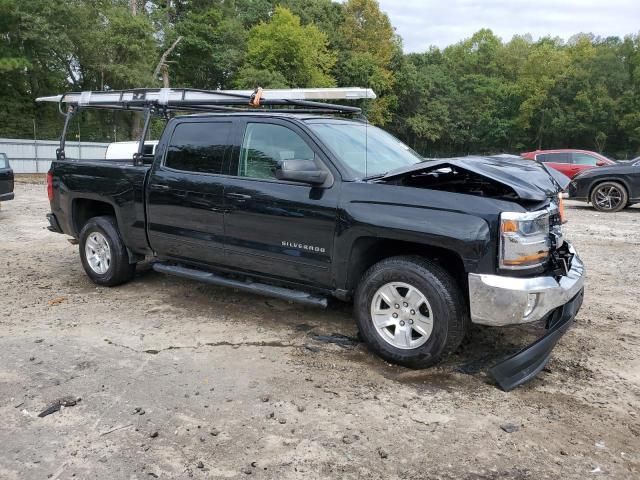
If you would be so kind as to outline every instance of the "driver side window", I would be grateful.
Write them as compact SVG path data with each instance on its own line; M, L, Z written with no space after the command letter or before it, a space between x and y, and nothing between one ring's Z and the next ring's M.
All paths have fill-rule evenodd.
M276 179L275 172L279 161L286 160L314 160L315 154L305 141L294 131L281 125L264 123L248 123L240 153L240 157L238 165L238 176L260 179Z

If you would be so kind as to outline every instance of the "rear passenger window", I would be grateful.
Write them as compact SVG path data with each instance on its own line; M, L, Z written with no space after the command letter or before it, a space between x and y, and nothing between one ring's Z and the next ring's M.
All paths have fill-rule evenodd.
M569 153L544 153L536 155L536 160L542 162L565 163L570 163L570 157Z
M173 133L165 161L165 166L178 170L201 173L209 173L218 174L223 173L224 163L230 148L229 141L231 129L231 122L186 122L178 125Z
M262 123L249 123L247 126L241 151L238 169L238 176L262 179L276 179L275 172L279 161L286 160L314 160L314 152L302 138L294 131L281 125Z

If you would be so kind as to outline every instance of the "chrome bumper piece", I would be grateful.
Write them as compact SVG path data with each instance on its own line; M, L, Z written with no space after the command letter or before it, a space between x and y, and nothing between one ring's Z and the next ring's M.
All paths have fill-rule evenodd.
M495 275L475 274L469 274L469 294L471 319L474 323L492 326L506 326L534 322L543 318L555 309L568 303L584 288L585 269L581 260L573 248L569 245L570 252L574 254L570 271L558 281L552 276L521 278Z

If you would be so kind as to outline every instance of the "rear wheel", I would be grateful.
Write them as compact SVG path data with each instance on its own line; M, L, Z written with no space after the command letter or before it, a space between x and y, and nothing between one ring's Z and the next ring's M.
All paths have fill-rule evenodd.
M388 361L415 368L423 368L435 364L458 347L466 334L469 322L465 299L453 277L439 265L420 257L393 257L382 261L370 268L365 274L357 289L354 304L356 320L362 336L373 351Z
M115 219L109 215L90 218L81 230L79 242L79 251L82 263L86 273L96 284L107 286L115 286L127 282L134 276L136 267L135 263L130 263L128 252L121 238Z
M597 185L592 191L590 200L595 209L602 212L617 212L625 208L628 203L628 194L626 188L621 184L617 182L604 182Z

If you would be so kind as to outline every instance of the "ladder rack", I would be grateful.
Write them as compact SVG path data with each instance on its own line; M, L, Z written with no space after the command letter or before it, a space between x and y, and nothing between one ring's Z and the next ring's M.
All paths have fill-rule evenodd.
M129 90L72 92L59 95L37 98L36 102L53 102L79 108L102 108L118 110L132 110L143 111L150 107L165 111L214 111L259 109L257 107L288 107L330 111L337 113L359 113L361 109L351 106L319 102L319 100L348 100L375 99L376 96L372 89L353 87L337 88L272 89L240 90L205 90L173 88L147 89L142 88Z
M36 98L36 102L53 102L58 104L60 113L66 118L57 155L58 159L65 159L64 149L66 133L70 121L79 110L86 108L137 111L145 112L145 122L138 152L134 157L134 162L138 164L142 157L144 142L148 130L152 114L167 116L173 112L232 112L299 113L360 114L362 109L353 106L321 102L322 101L375 99L376 95L372 89L356 87L336 88L265 89L245 90L204 90L180 88L140 88L124 90L71 92L59 95Z

